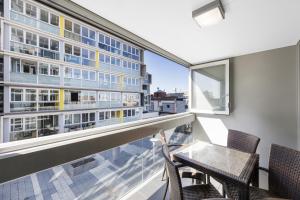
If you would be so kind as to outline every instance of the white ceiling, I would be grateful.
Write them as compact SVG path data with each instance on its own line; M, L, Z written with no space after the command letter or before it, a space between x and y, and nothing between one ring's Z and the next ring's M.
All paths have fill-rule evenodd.
M213 0L106 0L72 0L75 2L147 40L191 63L194 64L236 56L260 51L294 45L300 40L300 0L222 0L225 11L225 20L218 24L210 27L200 28L192 18L192 11Z

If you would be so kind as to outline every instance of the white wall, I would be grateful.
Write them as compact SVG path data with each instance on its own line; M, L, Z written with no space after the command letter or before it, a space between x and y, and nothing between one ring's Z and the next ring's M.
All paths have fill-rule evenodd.
M267 167L270 148L271 143L275 143L294 148L297 148L298 133L297 128L298 115L297 110L298 101L297 50L296 46L282 48L236 57L231 59L230 64L230 87L232 107L232 111L229 116L219 115L206 115L198 114L193 129L196 137L216 143L226 145L227 129L235 129L256 135L262 139L258 147L258 152L261 156L260 163L261 166Z

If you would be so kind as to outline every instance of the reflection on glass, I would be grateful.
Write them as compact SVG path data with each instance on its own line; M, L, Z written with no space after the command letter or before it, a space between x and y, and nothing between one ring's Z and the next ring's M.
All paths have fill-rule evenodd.
M0 200L21 199L47 199L52 200L61 199L76 199L81 200L86 199L109 200L115 200L119 199L125 195L130 191L156 174L163 169L164 163L164 159L161 152L161 143L158 135L153 135L101 152L67 163L38 172L1 184L0 185ZM185 144L192 140L190 132L185 128L179 127L175 129L166 130L167 139L168 143ZM66 117L65 120L71 120Z
M226 64L221 64L223 65L219 65L195 69L192 72L192 109L196 109L200 111L206 112L210 112L212 113L216 111L226 111L227 107L226 98L227 98L226 85Z

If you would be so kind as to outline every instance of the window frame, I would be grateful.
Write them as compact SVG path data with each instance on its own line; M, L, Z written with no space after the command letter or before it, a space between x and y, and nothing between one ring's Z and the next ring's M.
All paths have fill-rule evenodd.
M202 64L197 65L190 67L189 76L189 92L190 96L189 103L188 107L190 112L203 114L222 115L230 115L230 64L229 59L224 59L226 60L222 60L208 63ZM197 70L197 69L213 67L219 65L225 65L225 96L226 94L225 101L225 108L227 108L223 111L202 110L198 109L192 108L193 95L192 88L193 80L192 78L193 74L193 70Z

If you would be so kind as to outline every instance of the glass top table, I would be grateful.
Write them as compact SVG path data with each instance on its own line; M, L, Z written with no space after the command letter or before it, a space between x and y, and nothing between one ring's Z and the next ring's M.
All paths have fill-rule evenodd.
M256 154L251 154L232 149L222 146L204 142L202 141L198 141L193 143L186 145L182 148L178 149L172 153L173 159L187 166L194 168L220 180L233 183L242 188L247 192L252 176L256 172L255 168L258 168L258 155ZM240 199L247 199L247 194L246 197Z

